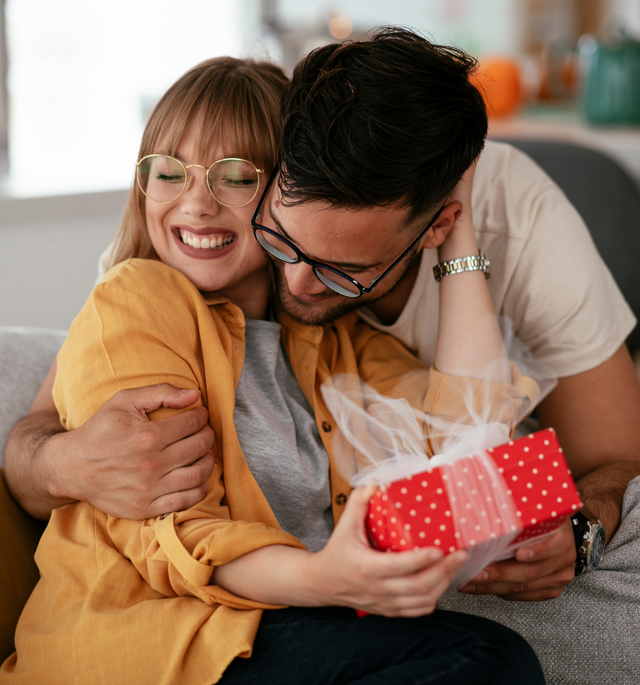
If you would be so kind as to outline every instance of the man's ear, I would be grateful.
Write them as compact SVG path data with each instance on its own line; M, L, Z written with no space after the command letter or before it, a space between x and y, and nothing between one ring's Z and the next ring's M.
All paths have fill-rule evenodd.
M420 247L424 249L433 249L439 247L453 228L462 211L462 203L456 200L448 203L443 209L437 220L425 235L420 242Z

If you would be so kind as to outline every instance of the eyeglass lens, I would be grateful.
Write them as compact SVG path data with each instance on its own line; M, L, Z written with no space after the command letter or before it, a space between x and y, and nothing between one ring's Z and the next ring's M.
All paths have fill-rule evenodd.
M276 258L287 263L295 263L299 261L299 256L288 243L275 235L258 229L255 234L258 241L266 251ZM317 276L322 283L336 292L347 297L356 297L360 296L360 289L352 282L342 277L337 273L329 269L322 267L313 267Z
M208 186L215 199L226 206L239 207L248 204L256 195L259 184L259 175L255 167L247 161L235 159L226 159L213 163L208 172ZM168 203L174 201L181 195L187 183L187 171L179 161L171 157L162 155L152 155L144 158L138 166L137 177L141 189L148 198L160 203Z

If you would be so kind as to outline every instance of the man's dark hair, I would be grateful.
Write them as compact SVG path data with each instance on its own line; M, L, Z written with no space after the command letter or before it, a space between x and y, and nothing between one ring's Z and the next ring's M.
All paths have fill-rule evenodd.
M408 30L389 26L376 32L371 40L333 44L314 50L297 65L281 100L282 141L279 156L281 171L280 184L285 204L295 204L317 200L341 207L358 208L380 205L412 207L411 218L434 209L449 196L464 172L481 153L487 131L486 107L480 94L468 79L477 66L477 61L458 48L436 45Z

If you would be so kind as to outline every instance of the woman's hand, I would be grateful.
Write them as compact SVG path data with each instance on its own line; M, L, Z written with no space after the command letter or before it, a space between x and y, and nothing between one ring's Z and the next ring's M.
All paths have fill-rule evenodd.
M437 601L467 558L466 552L457 552L445 557L440 549L434 547L396 553L384 553L372 549L368 541L364 525L368 502L375 491L375 486L356 488L351 494L343 515L325 548L316 554L313 563L316 567L317 590L324 603L353 607L371 613L389 616L417 616L429 614L435 609Z

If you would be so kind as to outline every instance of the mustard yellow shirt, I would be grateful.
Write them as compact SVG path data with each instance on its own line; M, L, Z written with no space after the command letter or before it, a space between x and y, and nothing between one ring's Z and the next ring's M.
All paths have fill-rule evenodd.
M81 425L119 390L162 382L199 390L217 440L214 446L215 466L204 501L188 510L143 521L125 520L106 515L84 501L55 510L35 556L42 576L21 617L16 634L16 651L0 669L1 683L59 684L212 685L235 657L249 657L263 608L278 608L238 597L210 583L213 568L258 548L274 544L303 548L301 541L281 530L242 453L233 421L235 391L244 359L244 316L238 308L216 294L202 295L183 274L159 262L135 259L114 267L91 295L73 325L59 356L54 396L65 427L73 430ZM357 373L382 394L396 393L411 371L405 390L414 405L430 413L454 419L464 411L459 379L424 368L397 340L373 330L354 314L324 328L301 326L282 315L282 338L294 372L313 409L329 457L334 518L337 522L350 488L335 461L336 426L321 397L320 385L334 373ZM523 397L536 392L535 383L518 376L512 386L493 386L490 391L501 398L499 418L511 425ZM174 411L163 408L149 416L153 421Z

